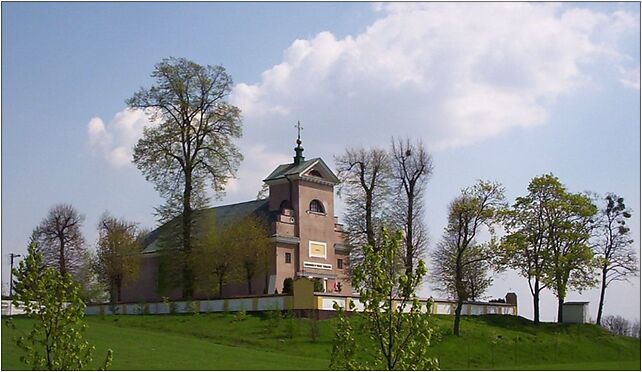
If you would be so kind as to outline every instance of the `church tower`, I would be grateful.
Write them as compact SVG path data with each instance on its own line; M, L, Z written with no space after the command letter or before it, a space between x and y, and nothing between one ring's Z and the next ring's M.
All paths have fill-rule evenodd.
M299 135L296 142L295 153L292 163L279 165L264 181L269 187L268 210L273 217L271 229L272 238L275 243L276 258L275 267L275 288L281 293L284 279L289 278L294 279L304 277L318 280L323 284L325 292L347 295L351 294L350 281L347 274L347 250L344 244L343 230L334 214L334 187L340 181L320 157L305 161L300 133L299 123Z

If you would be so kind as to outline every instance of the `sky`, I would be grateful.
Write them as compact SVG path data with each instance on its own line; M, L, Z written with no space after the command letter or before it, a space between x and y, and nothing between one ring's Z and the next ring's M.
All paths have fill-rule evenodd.
M616 192L634 210L630 223L636 251L640 249L640 3L157 3L2 3L2 209L2 291L8 282L9 252L24 254L30 233L55 203L72 203L86 218L82 229L90 249L95 249L97 219L105 210L151 228L156 226L153 210L163 201L131 162L131 149L148 123L144 114L126 109L125 100L141 87L150 85L153 66L165 57L185 57L198 63L224 66L235 82L228 101L242 109L244 135L237 143L245 159L218 205L255 199L262 181L278 164L291 162L296 132L293 125L300 119L305 157L321 157L333 168L333 157L349 147L388 147L393 136L421 139L433 156L435 169L426 191L426 221L431 237L429 253L439 239L446 223L448 203L464 188L483 178L503 183L509 203L525 192L530 179L552 171L570 191ZM637 276L628 282L616 283L607 292L605 313L640 319L640 280ZM520 316L532 318L532 303L526 280L509 271L498 273L487 295L494 298L516 291ZM597 289L570 293L567 299L589 301L590 318L595 318L599 296ZM547 291L541 301L542 320L554 321L557 300ZM420 293L437 297L426 284ZM337 198L337 211L341 219L344 204Z

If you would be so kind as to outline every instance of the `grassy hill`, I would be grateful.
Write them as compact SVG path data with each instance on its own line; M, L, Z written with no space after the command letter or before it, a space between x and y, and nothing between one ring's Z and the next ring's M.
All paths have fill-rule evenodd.
M94 356L97 365L103 358L108 347L114 349L114 362L111 369L124 370L327 370L332 346L334 320L320 321L320 335L314 343L310 335L310 321L305 319L281 320L277 324L258 316L248 316L243 321L231 314L201 314L199 315L93 316L87 317L87 337L97 350ZM450 335L451 316L433 316L437 336L433 348L443 370L486 369L537 370L582 369L602 370L609 369L640 370L640 340L614 336L593 325L571 325L543 324L537 327L522 317L490 316L464 317L461 338ZM20 352L12 338L30 328L31 320L23 318L15 318L16 331L2 324L1 369L25 369L19 361Z

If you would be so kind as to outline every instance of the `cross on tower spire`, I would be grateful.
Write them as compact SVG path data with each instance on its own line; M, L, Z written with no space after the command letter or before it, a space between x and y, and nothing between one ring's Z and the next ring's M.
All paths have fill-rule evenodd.
M294 164L297 165L304 161L303 150L305 150L301 146L302 141L301 140L301 131L303 128L301 125L300 121L298 121L294 128L297 128L297 147L295 147L295 151Z

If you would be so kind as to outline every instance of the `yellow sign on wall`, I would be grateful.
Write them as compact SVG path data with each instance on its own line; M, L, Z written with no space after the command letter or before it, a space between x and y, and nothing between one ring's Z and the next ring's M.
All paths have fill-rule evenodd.
M326 252L326 243L316 242L312 242L312 240L309 244L309 256L312 257L326 258L327 257Z

